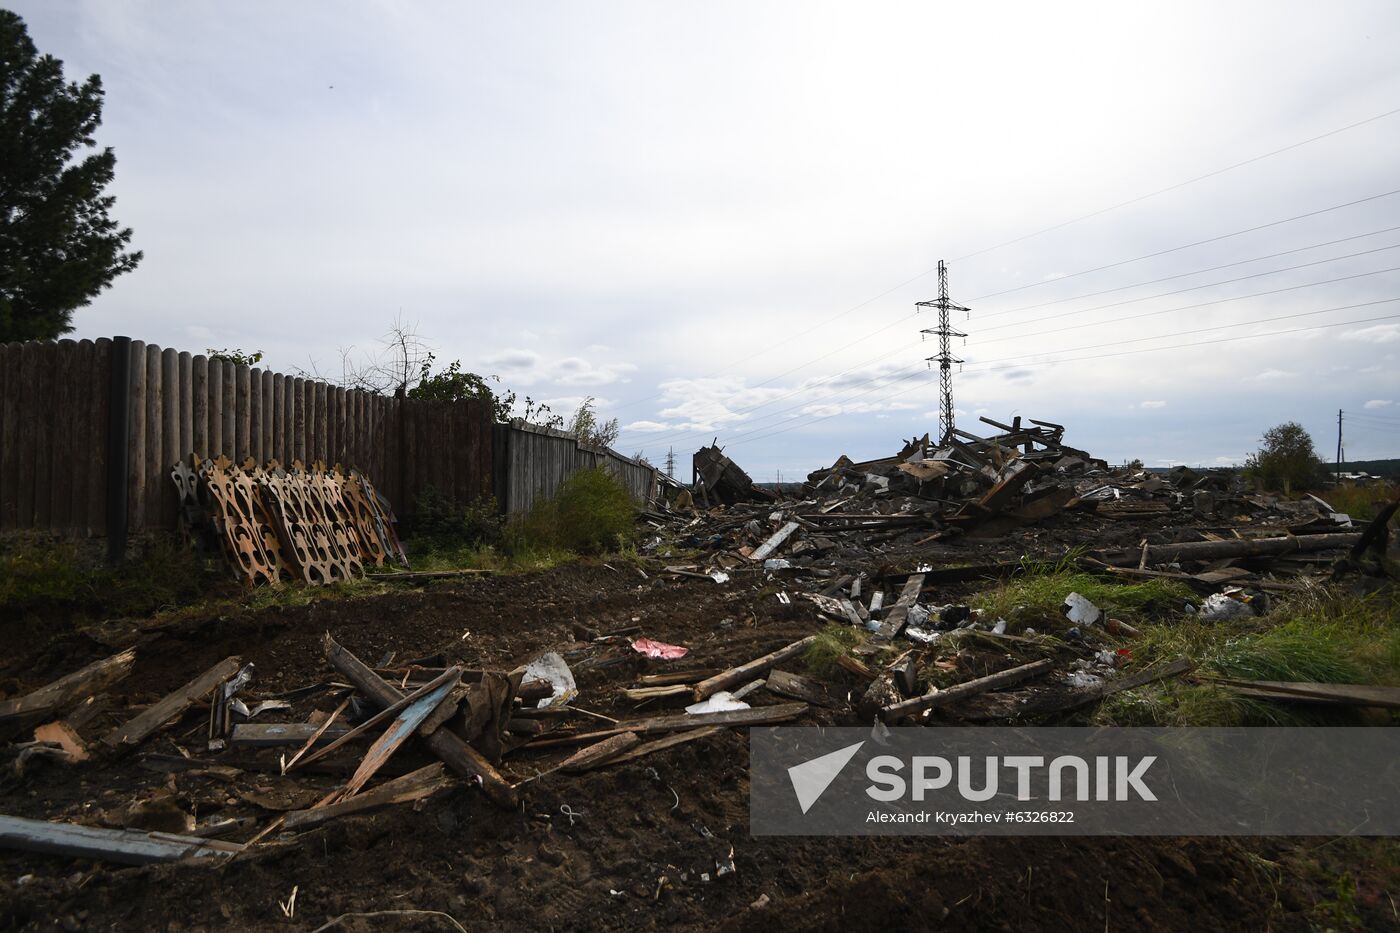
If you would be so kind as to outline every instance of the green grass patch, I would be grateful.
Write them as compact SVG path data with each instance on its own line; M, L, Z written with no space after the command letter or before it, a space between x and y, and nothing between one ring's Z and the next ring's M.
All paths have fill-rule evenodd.
M1266 617L1228 623L1204 624L1189 618L1173 623L1144 625L1141 637L1131 642L1135 664L1141 667L1186 656L1196 662L1198 674L1243 679L1400 686L1400 631L1394 605L1386 596L1357 597L1323 591L1282 602ZM1096 717L1100 723L1124 725L1290 725L1355 722L1357 711L1348 708L1265 701L1241 696L1220 686L1176 681L1114 695L1099 710Z
M1043 629L1053 623L1056 628L1067 624L1062 607L1065 599L1071 592L1078 592L1112 617L1131 623L1139 623L1168 614L1196 597L1191 590L1178 582L1158 579L1123 583L1072 570L1062 564L1047 568L1029 564L1028 572L969 600L969 606L986 610L990 622L998 618Z
M228 580L172 535L150 535L134 543L132 556L120 566L107 565L96 544L45 535L19 535L0 538L0 617L22 618L141 616L194 601L226 585Z
M1357 520L1368 521L1374 518L1382 508L1400 496L1400 483L1382 481L1366 484L1342 485L1323 491L1319 496L1338 511L1346 514Z
M839 658L847 655L861 640L861 635L855 628L832 623L826 626L807 647L803 656L804 663L807 669L813 676L823 680L832 680L843 670L838 663Z

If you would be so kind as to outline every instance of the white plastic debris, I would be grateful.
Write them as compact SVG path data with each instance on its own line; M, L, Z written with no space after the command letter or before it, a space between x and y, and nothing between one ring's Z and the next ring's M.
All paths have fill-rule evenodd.
M1249 604L1224 593L1217 593L1207 598L1198 611L1199 617L1204 621L1215 622L1254 617L1255 611Z
M793 566L787 559L777 558L771 558L764 561L763 566L765 570L782 570L789 569Z
M1103 616L1102 611L1087 598L1076 592L1072 592L1065 598L1064 607L1067 618L1074 624L1097 624Z
M930 644L936 642L940 637L942 633L928 630L913 626L906 626L902 633L912 640L925 644ZM876 627L878 630L878 623Z
M728 573L721 571L716 571L709 574L709 575L716 583L721 584L726 583L731 579Z
M1065 683L1070 686L1076 688L1087 688L1099 686L1103 683L1103 678L1095 675L1083 670L1074 670L1065 676Z
M916 627L921 627L928 621L930 614L930 610L916 603L908 611L906 616L907 624Z
M685 711L690 714L700 714L736 710L749 709L751 705L741 700L736 700L730 691L719 691L703 701L687 706Z
M991 630L992 634L1001 635L1006 633L1008 622L1004 619L998 619L994 624Z
M522 681L542 680L551 684L553 691L551 696L540 700L537 704L537 708L542 709L565 705L578 693L577 685L570 669L562 657L557 652L547 652L530 661L526 666Z

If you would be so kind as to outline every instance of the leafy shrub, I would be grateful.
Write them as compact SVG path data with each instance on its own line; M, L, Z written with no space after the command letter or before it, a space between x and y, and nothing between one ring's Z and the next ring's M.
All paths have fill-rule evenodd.
M514 551L561 548L581 554L596 554L626 546L634 537L636 510L628 491L602 467L577 472L565 480L554 498L536 502L532 508L513 528L507 547Z
M455 550L465 548L494 545L500 541L503 522L496 500L492 497L480 498L469 504L462 504L433 486L426 486L416 497L414 515L408 529L408 535L419 550Z
M172 535L155 535L135 543L130 560L115 568L104 563L96 549L83 549L73 540L45 535L7 536L0 545L0 617L44 617L59 614L66 616L111 617L144 615L201 598L213 584L226 579Z

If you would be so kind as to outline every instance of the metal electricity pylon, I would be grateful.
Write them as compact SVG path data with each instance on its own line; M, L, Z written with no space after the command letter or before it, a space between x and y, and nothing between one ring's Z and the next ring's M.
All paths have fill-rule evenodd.
M930 367L935 360L939 363L941 396L940 407L940 441L945 443L951 439L954 428L954 409L952 395L952 367L954 363L961 365L964 361L951 355L950 338L968 336L951 328L949 318L951 310L969 312L969 308L953 303L949 297L946 262L940 260L938 264L939 296L936 300L917 302L916 309L937 308L939 312L939 327L920 330L922 335L936 334L940 340L940 352L935 356L927 358Z

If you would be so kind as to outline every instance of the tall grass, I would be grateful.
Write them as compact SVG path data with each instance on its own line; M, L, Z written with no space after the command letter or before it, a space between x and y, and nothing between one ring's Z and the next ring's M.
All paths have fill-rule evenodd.
M1171 624L1147 625L1132 645L1134 660L1141 666L1185 656L1197 662L1197 673L1246 680L1267 680L1400 686L1400 626L1391 596L1360 597L1319 590L1279 605L1268 617L1240 622L1208 624L1187 618ZM1126 725L1273 725L1356 721L1355 710L1256 700L1211 684L1177 681L1115 695L1097 712L1099 722Z
M972 598L968 603L975 608L983 608L991 619L1004 618L1015 622L1041 626L1064 623L1063 603L1070 593L1077 591L1111 616L1130 623L1137 623L1177 611L1195 596L1190 589L1175 581L1157 579L1127 583L1121 583L1072 570L1062 564L1047 568L1031 564L1028 573Z

